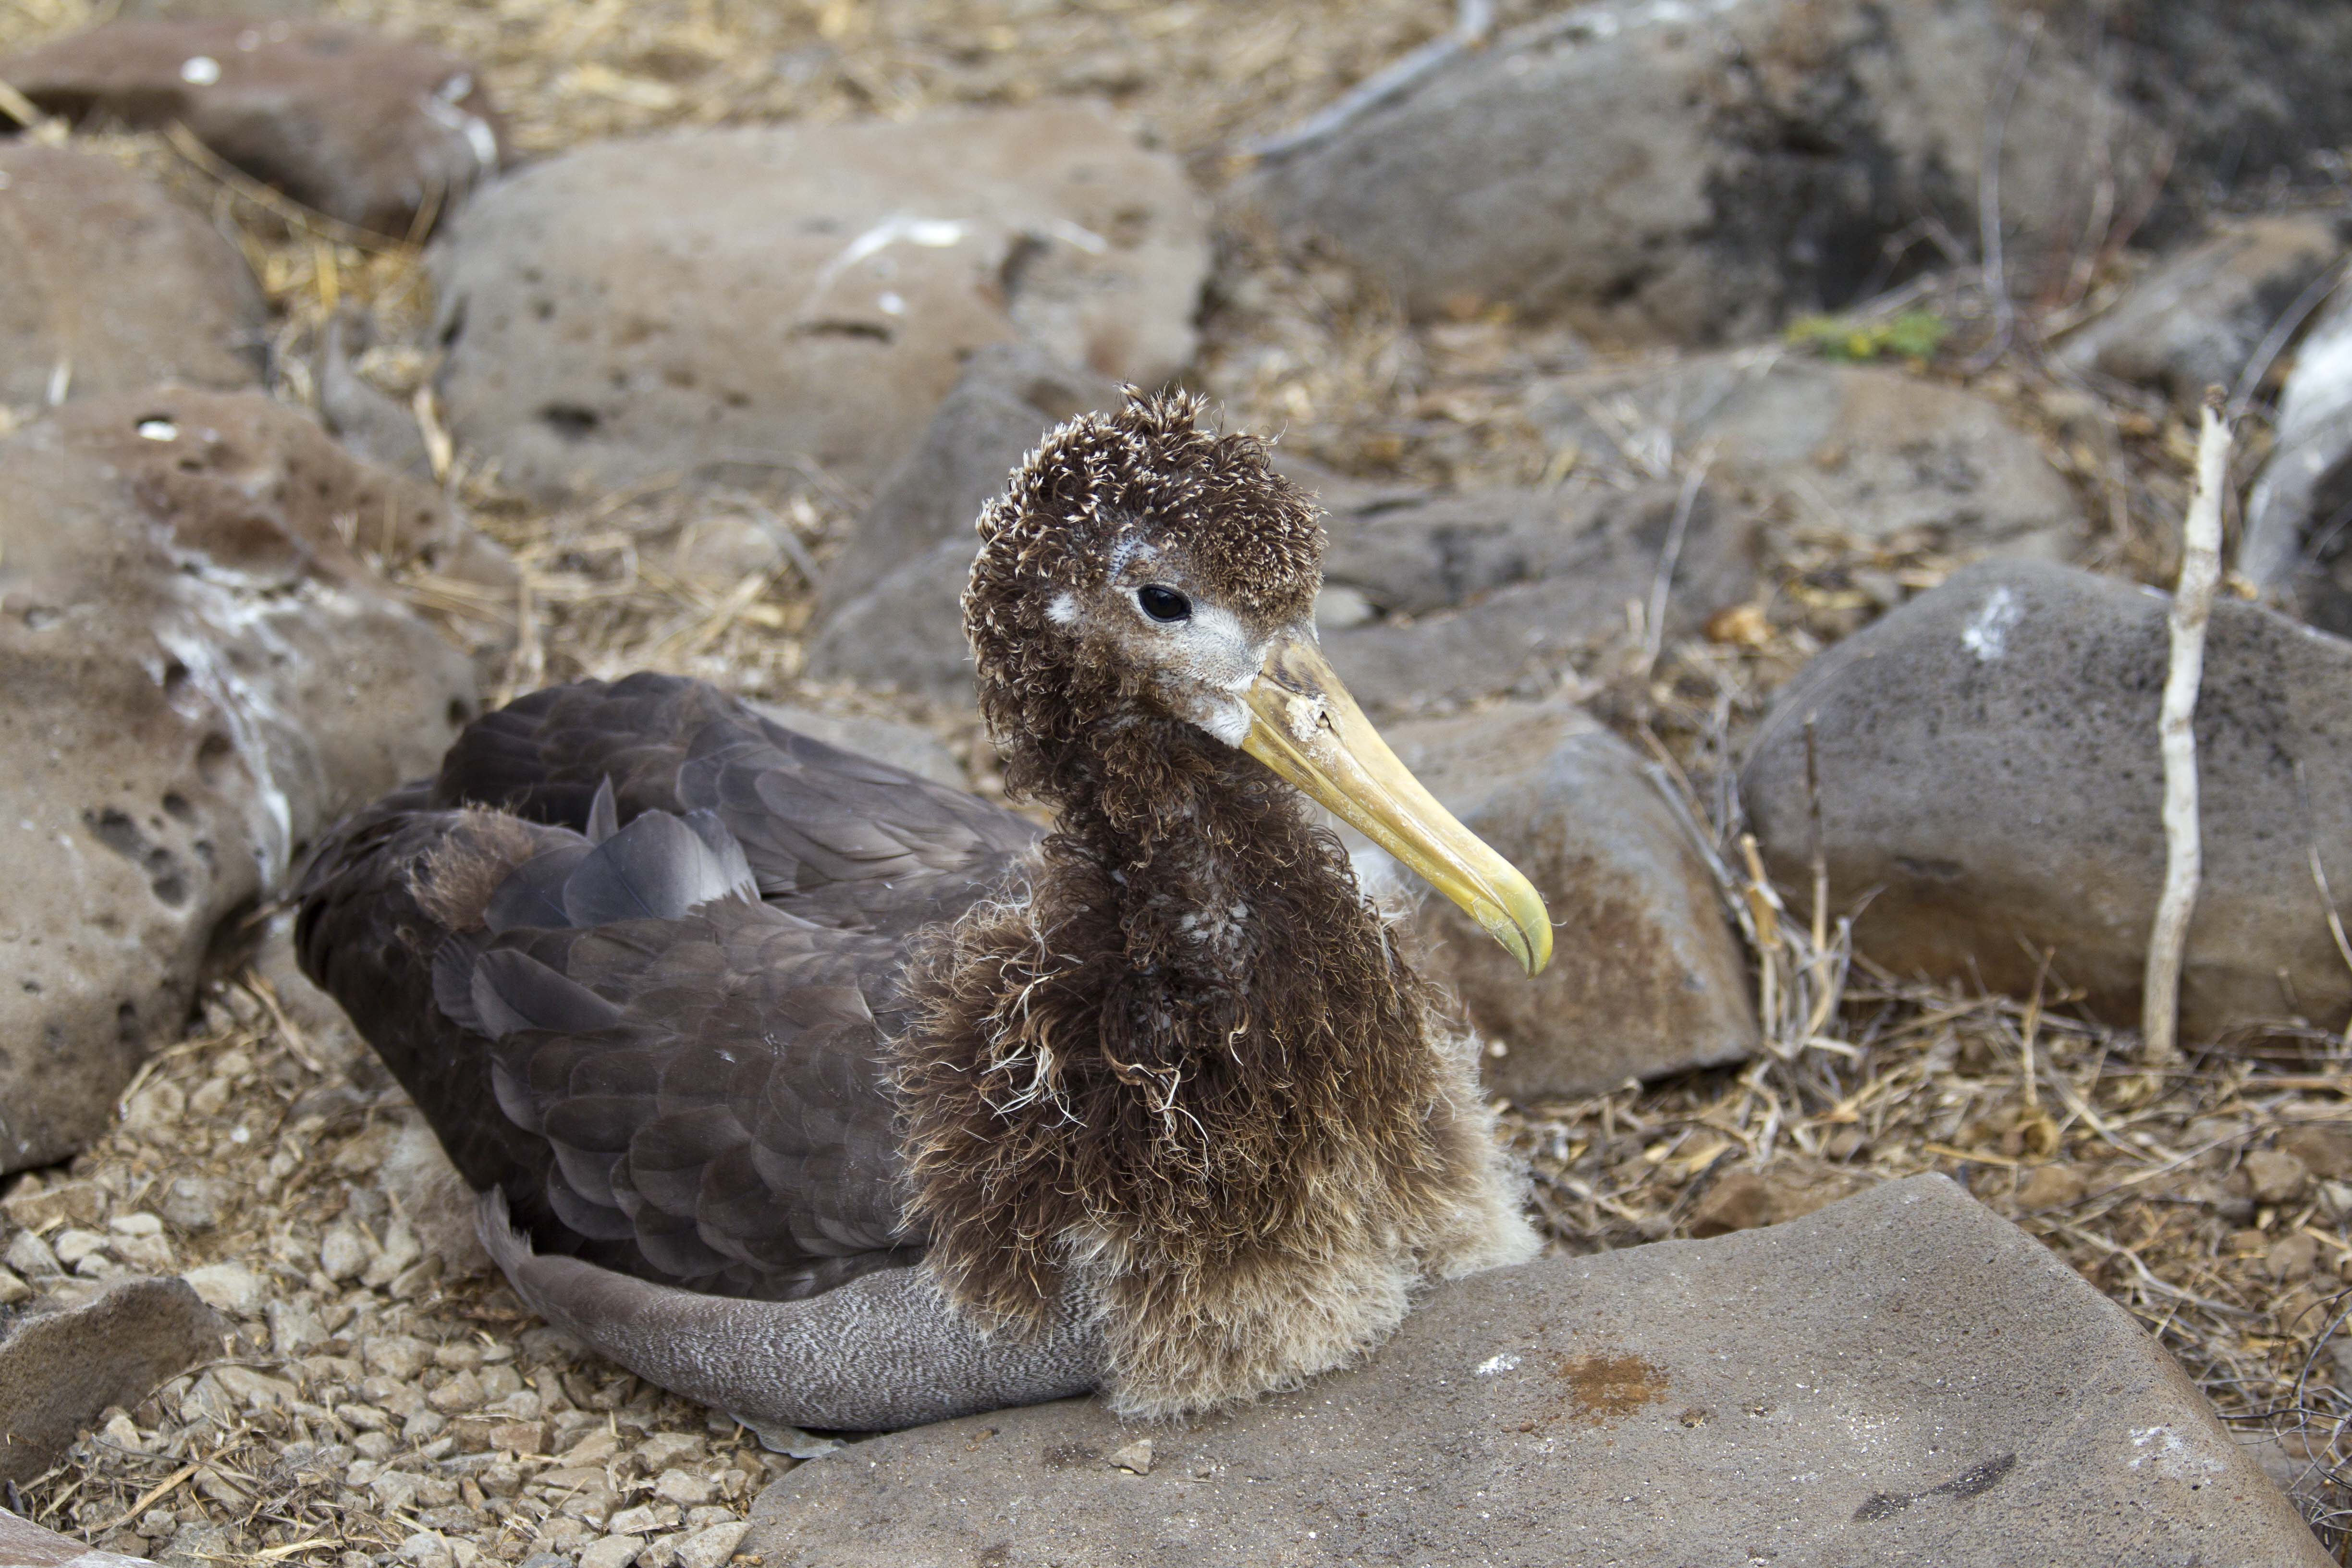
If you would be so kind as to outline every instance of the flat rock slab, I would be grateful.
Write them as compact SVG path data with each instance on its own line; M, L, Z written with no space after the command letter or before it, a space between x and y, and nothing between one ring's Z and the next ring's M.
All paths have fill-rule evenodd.
M774 1568L905 1568L908 1564L1984 1564L2193 1563L2271 1568L2327 1562L2294 1510L2235 1444L2173 1361L2121 1310L2032 1240L1937 1176L1895 1183L1783 1226L1492 1271L1436 1291L1367 1364L1188 1430L1123 1424L1093 1400L1000 1412L891 1435L792 1471L761 1496L746 1549Z
M180 1371L220 1353L226 1326L183 1279L123 1280L85 1304L64 1310L22 1315L0 1342L0 1480L23 1483L50 1468L80 1433L95 1425L108 1406L135 1405Z
M1708 489L1724 490L1807 527L1832 529L1878 542L1912 539L1968 561L1995 553L2066 559L2078 552L2085 530L2074 495L2032 439L1988 398L1893 367L1829 363L1769 346L1602 367L1562 377L1541 395L1532 418L1555 447L1576 446L1581 463L1636 479L1651 477L1661 453L1715 448Z
M5 1510L0 1510L0 1568L120 1568L149 1563L148 1559L129 1557L85 1545L41 1528Z
M1079 103L882 121L709 131L601 142L524 169L474 201L431 258L449 353L440 381L454 431L500 462L507 480L543 496L614 487L663 474L701 475L813 463L858 487L872 487L912 447L974 350L1022 338L1108 378L1154 386L1190 361L1208 253L1202 207L1173 159L1138 147L1107 114Z

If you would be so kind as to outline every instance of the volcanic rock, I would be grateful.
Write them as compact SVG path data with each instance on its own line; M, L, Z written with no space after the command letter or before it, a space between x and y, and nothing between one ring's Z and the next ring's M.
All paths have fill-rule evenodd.
M826 610L810 646L810 677L919 694L948 706L971 706L971 670L959 603L979 545L973 526L982 507L1004 489L1010 475L1049 427L1082 412L1117 408L1119 388L1103 377L1068 368L1032 344L1016 342L979 349L911 451L883 482L850 540L826 572L820 590Z
M1989 122L2000 126L1999 191L2011 287L2026 295L2068 265L2100 201L2100 178L2137 197L2155 183L2160 142L2153 124L2102 86L2071 49L2048 37L2014 70L2008 8L1996 0L1708 0L1687 5L1603 0L1527 25L1453 59L1322 138L1267 158L1243 195L1291 232L1326 237L1399 294L1414 314L1468 314L1498 303L1527 314L1559 314L1595 342L1707 343L1758 333L1796 310L1838 308L1887 277L1887 242L1930 214L1955 232L1976 235Z
M1745 1058L1758 1040L1745 959L1725 920L1718 886L1703 853L1633 750L1569 703L1504 703L1467 716L1397 724L1386 735L1400 759L1466 826L1532 879L1556 924L1552 963L1531 981L1510 954L1447 900L1428 892L1351 831L1347 836L1360 860L1381 867L1381 883L1418 898L1412 924L1432 955L1428 972L1454 988L1486 1046L1482 1078L1492 1091L1522 1103L1604 1092L1623 1083Z
M2231 226L2156 266L2111 310L2065 342L2057 363L2078 374L2093 370L2126 383L2161 391L2182 408L2194 408L2210 384L2233 389L2258 345L2345 247L2333 226L2312 216L2289 215L2252 218Z
M1704 1242L1667 1242L1589 1257L1556 1257L1456 1281L1434 1290L1365 1364L1189 1427L1156 1429L1148 1476L1105 1462L1140 1434L1092 1399L997 1412L875 1438L844 1460L801 1465L761 1495L745 1546L772 1568L864 1568L950 1561L1185 1565L1467 1563L1930 1563L1961 1568L2033 1563L2199 1563L2215 1568L2326 1563L2299 1517L2236 1444L2174 1362L2131 1318L2032 1239L1936 1176L1889 1184L1808 1217Z
M2352 635L2352 291L2341 289L2306 332L2282 393L2275 440L2263 472L2248 497L2240 571L2258 587L2283 598L2307 620L2338 635Z
M41 406L72 395L126 392L168 381L219 389L249 385L257 381L266 314L261 294L242 257L229 241L157 187L107 159L68 149L24 143L0 145L0 405Z
M341 813L429 768L477 709L469 661L378 585L352 542L398 556L463 550L467 534L435 492L354 463L304 416L260 395L165 390L78 401L0 444L0 676L12 698L0 715L0 752L22 763L0 773L0 803L17 891L0 921L0 1172L68 1156L112 1119L114 1100L149 1045L184 1023L202 963L219 932L277 887L315 834Z
M1788 522L1836 531L1873 542L1908 540L1965 560L2011 553L2064 560L2079 551L2084 528L2073 493L2033 441L1987 398L1895 368L1826 363L1769 347L1601 368L1563 377L1540 396L1533 418L1555 447L1571 447L1603 473L1643 480L1663 473L1666 455L1712 449L1709 485Z
M872 486L912 447L974 350L1025 337L1064 362L1116 379L1153 386L1190 360L1207 251L1202 208L1172 159L1140 150L1097 109L1068 104L884 121L698 132L599 143L525 169L470 205L431 258L449 351L440 383L453 431L499 462L506 479L541 495L615 487L662 474L814 465L854 486Z
M1625 490L1590 489L1569 494L1498 488L1406 497L1346 487L1328 489L1327 583L1360 595L1373 615L1324 636L1326 652L1360 702L1375 714L1445 709L1496 693L1544 696L1575 659L1627 636L1629 601L1648 605L1681 502L1677 485L1653 483ZM1669 631L1691 630L1715 609L1747 598L1753 584L1756 542L1750 516L1724 503L1723 492L1709 489L1695 493L1675 561L1667 608Z
M386 235L405 236L423 218L448 212L499 167L504 154L499 122L474 73L465 61L422 46L394 42L339 24L282 17L116 22L0 61L0 75L40 108L75 121L160 130L179 122L226 162L332 218Z
M2005 560L1964 571L1816 658L1778 698L1742 773L1742 789L1774 877L1792 887L1810 878L1811 819L1804 725L1815 729L1822 846L1836 905L1863 905L1853 931L1858 949L1895 973L1954 980L2023 996L2050 952L2049 985L2080 988L2097 1014L2125 1022L2137 1017L2147 942L2166 866L2157 716L2168 660L2167 599L2133 584L2043 563ZM2213 606L2197 719L2204 878L2190 930L2180 1001L2183 1034L2206 1038L2237 1024L2298 1016L2335 1029L2352 1008L2352 982L2334 944L2310 861L2318 853L2339 899L2352 889L2352 645L2227 596Z
M134 1405L183 1368L219 1354L226 1326L185 1282L175 1279L122 1280L79 1308L20 1316L0 1342L0 1481L23 1483L44 1471L108 1406Z

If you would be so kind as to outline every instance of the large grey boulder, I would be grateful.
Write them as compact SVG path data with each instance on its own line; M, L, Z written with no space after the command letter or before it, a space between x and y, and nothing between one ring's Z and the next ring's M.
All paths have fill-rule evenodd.
M78 1308L22 1314L0 1334L0 1482L25 1483L44 1471L111 1405L134 1405L186 1366L219 1356L226 1325L178 1278L122 1280Z
M1516 961L1449 900L1418 895L1412 921L1430 954L1430 973L1454 988L1487 1046L1481 1076L1490 1089L1521 1103L1605 1092L1625 1082L1743 1059L1758 1041L1745 957L1724 916L1717 884L1702 851L1631 748L1570 703L1505 702L1463 717L1407 722L1385 732L1399 757L1459 819L1535 882L1556 925L1552 963L1531 981ZM1360 864L1387 858L1350 832ZM1419 886L1391 863L1391 881L1410 896Z
M1186 1429L1124 1425L1091 1399L999 1412L888 1436L789 1472L761 1496L745 1547L772 1568L905 1568L906 1563L1214 1564L1926 1563L1970 1568L2032 1563L2200 1563L2206 1568L2318 1566L2329 1560L2163 1349L2073 1270L1939 1176L1894 1183L1794 1222L1702 1242L1666 1242L1595 1257L1547 1258L1441 1287L1365 1364Z
M267 315L259 289L235 245L159 188L108 159L66 148L0 143L0 405L37 407L70 395L129 392L166 381L221 389L252 385L258 380Z
M1287 229L1327 236L1423 314L1505 303L1525 313L1562 315L1597 342L1712 342L1757 333L1795 310L1841 306L1885 275L1882 246L1927 214L1975 236L1989 121L2004 126L1999 187L2011 279L2024 292L2072 257L2106 176L2135 194L2149 183L2158 147L2155 129L2051 37L2011 77L2011 8L1997 0L1601 0L1528 25L1465 53L1328 136L1267 162L1243 194Z
M1803 725L1815 723L1822 848L1837 905L1864 903L1854 929L1857 948L1891 970L2026 994L2045 949L2054 952L2051 984L2081 988L2098 1014L2125 1022L2137 1016L2146 946L2165 869L2157 714L2168 661L2167 598L2148 589L2062 566L2011 560L1966 570L1819 657L1777 699L1741 775L1744 794L1774 877L1793 887L1808 879L1811 839ZM2213 606L2197 716L2204 880L2190 929L2180 1004L2184 1034L2205 1038L2239 1023L2298 1016L2334 1029L2352 1008L2352 980L2336 949L2310 863L2315 850L2339 899L2352 892L2352 645L2227 596Z
M710 131L601 142L525 169L472 203L431 258L449 351L440 382L451 426L461 439L499 460L507 479L543 496L737 464L819 467L859 488L874 485L913 445L973 350L1025 337L1064 362L1115 379L1156 385L1190 360L1208 250L1202 206L1172 158L1141 150L1097 108L1062 104L884 121Z
M1771 347L1601 366L1559 378L1538 395L1531 417L1550 442L1609 476L1639 480L1664 471L1670 458L1711 454L1710 483L1787 521L1883 543L1907 538L1964 561L2004 553L2064 560L2079 551L2085 529L2074 493L2031 437L1985 397L1893 367L1829 363Z
M2060 0L2048 13L2060 35L2100 49L2119 70L2116 87L2143 105L2173 140L2173 175L2155 226L2230 187L2257 191L2313 179L2315 153L2331 153L2352 141L2352 100L2342 90L2347 62L2352 62L2352 10L2333 0L2238 0L2219 8L2193 0Z
M826 569L820 591L824 612L810 645L807 673L814 679L918 694L948 707L971 707L971 668L959 603L979 543L973 526L982 507L1004 489L1012 473L1050 427L1084 412L1114 410L1121 402L1118 385L1100 375L1071 368L1032 342L1012 342L977 350L913 448L886 478L849 540Z
M2257 217L2225 226L2204 240L2160 262L2137 281L2113 309L2066 341L2056 358L2062 366L2077 374L2094 371L2123 382L2160 391L2183 408L2195 407L2209 384L2234 388L2258 346L2346 247L2334 225L2313 214Z
M1082 413L1116 411L1121 401L1119 385L1099 374L1072 368L1029 342L988 346L974 353L912 449L884 479L854 532L825 570L820 594L829 606L845 604L901 566L946 539L977 541L973 527L983 506L1004 489L1013 472L1049 429Z
M1628 635L1628 601L1650 602L1679 505L1678 485L1652 483L1557 492L1509 488L1402 495L1343 487L1328 491L1327 584L1355 595L1369 613L1324 635L1325 651L1360 703L1379 715L1445 710L1502 692L1538 698L1556 688L1564 668ZM1670 631L1693 629L1716 609L1745 600L1753 590L1757 544L1752 515L1712 487L1695 495L1675 563L1667 610Z
M475 186L497 171L505 154L502 128L478 75L465 61L422 45L399 42L334 22L244 16L121 22L79 33L0 62L0 75L40 108L80 121L156 130L182 124L226 163L346 224L397 237L455 208Z
M2282 394L2275 442L2262 473L2248 497L2240 570L2258 587L2286 601L2307 619L2340 635L2352 635L2352 290L2340 289L2305 334Z
M394 552L461 552L463 531L435 492L353 462L304 416L257 394L163 390L77 401L0 443L0 685L10 694L0 709L0 807L13 888L0 922L0 1173L66 1158L113 1120L114 1100L148 1046L178 1031L215 936L278 888L313 835L343 812L431 766L477 709L470 661L384 589L346 540Z

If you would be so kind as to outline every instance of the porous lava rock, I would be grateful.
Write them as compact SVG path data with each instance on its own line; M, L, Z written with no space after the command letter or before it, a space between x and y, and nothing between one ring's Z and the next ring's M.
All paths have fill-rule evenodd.
M1397 724L1385 735L1401 759L1461 821L1535 882L1555 923L1553 962L1531 981L1513 957L1450 901L1427 892L1391 862L1379 880L1416 900L1412 922L1429 954L1429 973L1453 986L1486 1045L1481 1077L1491 1090L1520 1103L1606 1092L1626 1082L1744 1059L1758 1041L1746 961L1723 913L1719 886L1700 847L1633 750L1570 703L1502 702L1468 715ZM1359 862L1386 858L1351 833Z
M1890 971L2027 995L2048 953L2050 987L2077 988L2098 1015L2126 1023L2137 1016L2147 944L2166 868L2158 712L2168 664L2168 599L2151 589L2047 563L2000 560L1963 571L1814 659L1776 700L1741 774L1743 793L1773 876L1791 888L1808 880L1812 837L1805 730L1814 731L1821 847L1836 907L1857 908L1856 948ZM2311 862L2318 855L2338 900L2352 890L2352 645L2227 595L2213 605L2196 717L2203 871L2182 977L2181 1026L2187 1038L2206 1039L2235 1026L2296 1016L2336 1029L2352 1008L2352 981L2335 945Z
M181 1026L208 949L236 942L241 918L276 889L317 832L338 815L431 766L477 707L468 658L386 592L356 550L461 552L463 531L436 492L353 462L306 417L257 394L159 390L75 402L0 443L0 683L12 694L0 711L0 820L14 886L0 931L0 1172L50 1163L72 1153L112 1120L114 1100L149 1046Z
M2157 127L2054 36L2016 58L2016 15L2000 0L1601 0L1514 29L1452 60L1329 133L1265 160L1241 195L1289 232L1325 237L1394 290L1415 314L1466 314L1500 303L1524 314L1559 315L1601 343L1712 343L1753 335L1799 310L1835 308L1864 295L1906 264L1923 214L1974 237L1991 144L2009 284L2026 295L2069 266L2105 198L2140 199L2161 177Z
M121 21L75 35L0 61L0 76L43 110L77 121L159 130L179 123L226 163L334 219L395 237L456 207L473 188L497 172L505 155L499 120L476 74L465 61L427 47L392 40L335 22L255 16L201 19Z
M430 257L449 352L439 381L452 429L526 490L551 496L650 479L813 465L856 487L872 487L912 447L974 350L1025 338L1066 363L1117 380L1155 386L1191 359L1207 250L1202 207L1172 159L1139 148L1099 109L1071 103L880 121L700 131L597 143L522 170L471 204Z
M183 1368L220 1355L226 1325L179 1279L132 1279L116 1283L85 1304L58 1310L24 1312L0 1334L0 1482L26 1483L54 1464L79 1435L97 1424L108 1406L136 1405Z
M2160 1345L2067 1266L1939 1176L1890 1183L1809 1216L1709 1241L1666 1242L1587 1257L1555 1257L1452 1282L1430 1292L1387 1345L1357 1367L1187 1427L1139 1430L1087 1399L997 1412L887 1436L785 1474L761 1497L745 1546L772 1568L886 1568L930 1562L1160 1565L1423 1563L1932 1563L1953 1568L2007 1568L2021 1563L2199 1563L2209 1568L2320 1568L2329 1558ZM1129 1444L1151 1438L1149 1470L1138 1473Z
M235 245L159 188L105 158L65 147L0 142L0 405L34 409L70 396L128 392L166 381L221 389L251 385L257 381L267 315L259 289Z

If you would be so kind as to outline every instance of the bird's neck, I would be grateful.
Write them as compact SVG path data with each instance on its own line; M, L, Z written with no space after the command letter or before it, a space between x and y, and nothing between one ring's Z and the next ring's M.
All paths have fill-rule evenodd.
M1092 784L1064 795L1039 891L1053 914L1086 920L1106 959L1122 963L1136 992L1191 1008L1221 993L1239 1003L1279 979L1284 965L1308 961L1307 950L1353 938L1358 963L1385 971L1393 959L1378 921L1368 920L1351 868L1332 837L1308 822L1301 798L1252 759L1183 724L1131 737L1088 759Z
M1047 1298L1073 1236L1119 1237L1171 1258L1192 1248L1200 1262L1265 1244L1316 1207L1330 1170L1348 1163L1415 1182L1434 1167L1427 1142L1443 1073L1434 996L1394 951L1386 924L1360 895L1338 839L1308 824L1297 794L1246 757L1187 727L1150 733L1145 721L1024 777L1063 808L1030 879L937 934L910 969L911 999L921 1023L900 1048L899 1090L908 1112L910 1215L929 1232L932 1265L965 1304L1019 1317Z

